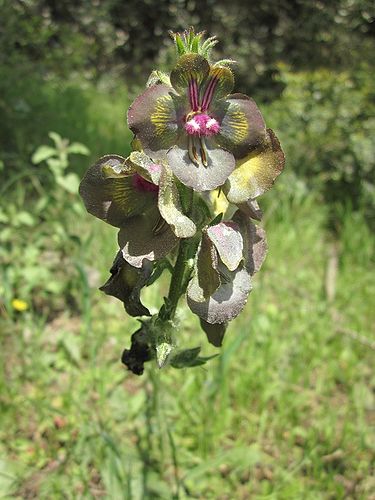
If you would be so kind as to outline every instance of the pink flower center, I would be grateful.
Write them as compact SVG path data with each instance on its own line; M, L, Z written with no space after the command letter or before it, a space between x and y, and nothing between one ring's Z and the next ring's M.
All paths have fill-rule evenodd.
M220 126L217 120L205 113L193 113L188 116L185 125L186 132L190 135L202 137L206 137L210 136L215 135L220 131Z
M158 192L159 187L156 185L148 181L141 176L137 173L135 173L132 179L133 185L136 190L140 192Z

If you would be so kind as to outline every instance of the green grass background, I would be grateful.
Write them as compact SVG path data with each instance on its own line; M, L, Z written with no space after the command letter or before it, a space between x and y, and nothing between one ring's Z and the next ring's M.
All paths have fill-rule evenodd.
M36 215L35 206L41 196L54 197L59 189L48 180L45 167L28 164L19 176L10 177L3 198L5 209L14 214L26 212L20 222L0 226L2 280L0 401L0 498L65 498L156 499L193 498L229 500L236 499L375 499L375 483L372 471L374 444L374 275L373 261L374 237L360 212L342 208L339 231L335 237L329 230L330 213L319 192L309 189L287 169L274 188L260 201L265 210L263 225L268 232L269 253L243 313L231 323L220 352L209 345L183 300L178 313L180 343L187 347L202 346L203 354L221 354L202 368L179 370L148 366L143 378L127 373L118 360L138 322L126 316L120 303L96 290L105 280L116 249L116 231L78 209L78 196L62 193ZM130 138L123 119L127 98L120 86L111 93L90 89L80 91L86 102L83 113L77 91L49 93L46 110L36 115L34 127L46 142L49 129L86 144L91 149L91 159L108 152L127 154ZM154 310L167 290L167 275L144 293L144 302ZM71 157L71 169L82 173L88 162L84 157ZM18 313L11 305L14 297L26 301L29 309Z

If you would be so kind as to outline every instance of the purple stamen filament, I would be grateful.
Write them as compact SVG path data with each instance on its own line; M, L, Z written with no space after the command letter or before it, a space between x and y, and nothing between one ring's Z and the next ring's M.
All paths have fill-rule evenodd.
M199 146L201 159L204 166L208 165L207 151L204 138L218 134L220 130L220 125L218 121L207 113L209 107L213 98L216 86L219 80L215 72L213 72L204 92L201 106L199 103L199 89L198 84L195 78L190 79L188 87L188 95L192 111L186 116L184 128L189 137L188 143L189 156L192 162L198 165L198 157L195 142L195 138L199 138Z

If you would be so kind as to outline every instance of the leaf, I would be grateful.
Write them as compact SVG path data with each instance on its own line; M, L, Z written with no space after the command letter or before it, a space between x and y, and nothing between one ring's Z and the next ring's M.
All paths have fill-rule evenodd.
M195 347L197 348L186 349L179 352L175 354L171 360L170 364L175 368L182 368L190 366L192 366L192 364L196 359L200 353L201 347Z
M169 355L173 349L173 345L167 342L162 342L156 346L156 358L159 368L161 368L165 365Z
M209 224L209 226L215 226L215 225L220 223L223 217L223 213L219 213Z
M78 337L71 333L62 333L60 340L62 346L66 351L72 361L77 365L79 365L81 358L81 344Z
M196 348L186 349L181 351L174 355L170 362L170 365L178 369L200 366L204 364L211 359L217 357L217 354L212 355L207 357L200 357L198 356L200 352L201 348L197 346Z
M35 219L29 212L25 211L21 211L16 215L15 220L19 223L26 226L33 226L35 223Z
M54 142L57 148L61 148L63 146L64 142L64 141L61 136L57 133L53 131L49 131L48 135Z
M78 176L74 173L70 173L65 176L58 176L56 179L57 184L58 184L64 189L69 192L69 193L74 194L78 193L79 183L80 182Z
M37 149L32 156L31 160L33 164L38 164L47 159L52 157L56 155L57 153L56 149L52 147L44 145L41 146L37 148Z
M157 70L153 70L150 75L147 81L146 86L147 87L149 87L156 84L163 84L170 85L170 81L169 76L167 73Z
M90 152L88 148L83 144L78 142L73 142L73 143L69 145L67 149L67 153L80 154L87 156L91 153Z

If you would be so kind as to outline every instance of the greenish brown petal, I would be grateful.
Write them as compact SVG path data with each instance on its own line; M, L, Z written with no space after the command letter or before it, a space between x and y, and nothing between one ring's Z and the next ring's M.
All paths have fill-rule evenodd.
M225 221L207 228L207 235L215 246L220 258L223 263L230 271L234 271L239 265L243 257L243 239L238 225L232 221Z
M253 149L264 141L266 133L265 123L261 114L257 106L253 100L245 95L241 94L234 94L229 96L225 99L217 100L213 103L213 116L220 122L220 132L216 137L219 145L232 153L236 159L244 158Z
M260 269L265 259L267 252L267 243L265 230L252 222L248 216L239 210L234 214L233 219L238 225L243 239L244 245L243 254L246 268L252 277Z
M262 148L258 149L239 162L235 170L229 177L223 189L228 199L231 203L239 204L258 197L271 188L276 178L283 170L285 163L285 158L279 142L272 130L268 129L266 140Z
M134 135L132 140L130 144L131 144L131 147L132 151L142 151L142 147L141 143L138 138Z
M108 295L115 297L122 301L128 314L132 316L150 316L149 310L141 303L140 296L141 290L146 284L152 272L152 264L145 259L141 268L135 268L125 261L121 253L119 251L110 270L111 275L107 282L99 289Z
M134 188L132 171L128 166L124 158L117 155L107 155L100 158L98 162L89 168L80 184L79 192L84 202L86 208L88 212L114 226L121 227L128 218L139 214L151 206L156 206L156 199L155 194L146 192L141 195Z
M177 140L178 130L178 124L181 119L180 114L183 113L179 108L179 100L171 87L164 84L157 84L148 88L133 102L128 111L128 125L140 142L144 151L151 156L152 154L167 150L175 144Z
M161 216L158 209L155 207L141 215L128 219L124 225L119 231L118 240L124 259L133 266L138 268L142 267L143 260L156 261L166 256L176 246L179 241L167 223Z
M202 329L206 334L207 338L210 343L216 347L221 347L227 327L227 323L216 324L212 324L208 323L201 318L200 319L200 324Z
M134 151L130 154L129 159L134 169L143 177L150 182L158 186L162 168L161 162L156 163L147 155L143 152L138 151Z
M128 158L124 160L121 156L113 155L106 155L110 158L103 162L101 167L102 173L103 178L108 179L112 178L117 179L123 178L133 174L134 170L131 165Z
M218 271L218 258L217 253L213 244L205 232L203 231L200 245L198 249L193 278L190 280L187 293L195 302L203 302L214 293L220 285L220 277Z
M179 193L175 182L173 173L168 165L164 165L160 176L158 200L158 205L160 213L163 218L171 227L173 231L178 238L188 238L193 236L196 232L196 227L193 221L186 216L182 210Z
M175 90L180 94L186 94L188 89L189 81L194 79L199 86L208 75L210 70L210 66L207 60L201 55L190 53L191 54L186 54L180 57L174 69L172 70L170 78L171 83Z
M221 284L217 290L209 297L204 301L197 301L195 294L191 294L191 289L188 288L187 295L187 301L189 306L192 311L209 324L220 324L229 322L233 319L241 312L247 301L248 296L251 290L251 280L249 272L244 267L240 266L236 271L230 272L223 264L219 264L219 269L221 280Z
M245 202L238 204L238 208L246 215L251 218L260 222L263 216L263 213L259 206L258 202L255 200L249 200Z
M201 93L201 102L205 110L210 107L205 105L208 98L209 102L226 97L233 90L234 84L234 78L233 73L228 67L218 66L211 66L209 74L206 80L202 86Z

